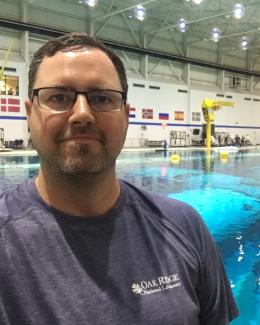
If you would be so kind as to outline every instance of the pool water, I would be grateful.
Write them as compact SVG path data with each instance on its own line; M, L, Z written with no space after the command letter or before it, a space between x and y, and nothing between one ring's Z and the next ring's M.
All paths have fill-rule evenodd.
M231 323L237 325L255 325L260 324L260 150L245 150L230 154L227 159L221 159L217 152L207 156L204 151L187 150L179 151L129 152L125 151L121 153L117 162L118 176L144 189L182 200L190 204L199 211L216 241L222 255L231 286L240 310L240 316ZM22 181L37 174L39 167L39 162L37 156L0 156L0 190L11 188ZM179 155L180 160L171 162L170 157L175 154Z

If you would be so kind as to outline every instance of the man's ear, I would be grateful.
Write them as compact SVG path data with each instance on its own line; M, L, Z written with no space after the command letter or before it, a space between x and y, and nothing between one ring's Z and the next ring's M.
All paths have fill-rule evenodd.
M126 103L125 106L125 111L128 118L129 116L130 108L130 104L128 103Z
M32 109L32 102L28 97L25 101L25 105L27 117L30 117Z

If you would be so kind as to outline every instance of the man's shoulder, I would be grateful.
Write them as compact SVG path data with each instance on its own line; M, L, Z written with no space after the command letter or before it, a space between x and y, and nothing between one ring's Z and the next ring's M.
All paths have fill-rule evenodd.
M28 196L31 188L32 186L32 180L30 180L20 184L13 188L2 192L1 194L0 192L0 228L1 228L10 221L23 213L30 204L31 204L29 199L28 201Z
M164 238L168 238L171 242L175 242L176 238L182 238L182 242L185 242L192 251L201 251L202 244L212 240L212 239L206 225L201 216L193 207L186 203L176 199L148 192L123 181L122 185L125 189L126 194L124 216L127 217L127 222L141 227L145 233L155 233L159 232L163 234Z
M141 208L145 212L150 213L155 216L168 220L171 222L192 223L194 226L194 222L199 224L199 223L203 222L199 214L193 207L186 203L182 201L162 195L151 192L146 191L131 184L127 182L123 181L121 183L123 188L126 193L126 204L129 206L135 206Z

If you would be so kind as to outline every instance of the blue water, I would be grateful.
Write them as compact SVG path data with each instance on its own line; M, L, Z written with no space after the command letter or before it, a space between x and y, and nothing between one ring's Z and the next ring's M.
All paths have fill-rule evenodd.
M144 189L182 200L192 205L199 211L215 239L223 257L225 267L236 299L240 310L240 316L231 324L238 325L260 325L260 150L240 151L234 154L230 154L227 160L221 160L218 154L214 153L209 157L202 151L195 151L187 150L179 152L172 151L165 152L122 152L117 162L118 176ZM0 156L0 190L10 188L37 173L39 166L38 158L34 156ZM172 154L178 154L181 160L176 164L172 163L169 158Z

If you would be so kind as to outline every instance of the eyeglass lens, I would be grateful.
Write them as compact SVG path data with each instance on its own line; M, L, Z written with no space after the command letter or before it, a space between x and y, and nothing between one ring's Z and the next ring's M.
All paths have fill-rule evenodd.
M49 109L57 111L62 111L67 110L72 108L76 100L78 93L70 89L56 88L45 88L39 90L38 94L38 98L39 106L44 109ZM122 103L122 93L116 91L108 90L91 90L84 93L90 106L92 110L97 111L109 111L120 110Z

